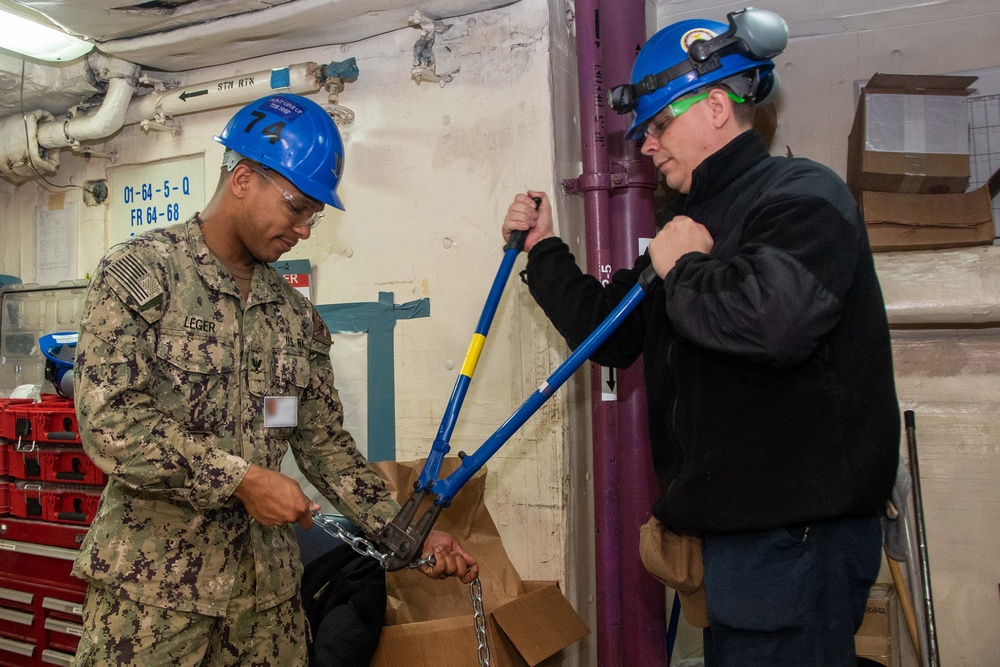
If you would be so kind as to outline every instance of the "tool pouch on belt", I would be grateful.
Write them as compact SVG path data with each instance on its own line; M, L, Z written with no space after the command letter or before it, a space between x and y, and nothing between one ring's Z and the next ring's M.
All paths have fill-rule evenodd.
M665 528L655 516L640 528L639 552L644 566L654 577L678 593L684 618L694 627L705 628L709 625L704 584L704 573L700 537L680 535Z

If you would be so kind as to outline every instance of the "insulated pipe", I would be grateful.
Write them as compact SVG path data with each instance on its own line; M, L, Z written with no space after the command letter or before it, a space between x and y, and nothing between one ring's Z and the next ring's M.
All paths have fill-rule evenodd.
M37 133L37 143L44 148L59 148L74 145L81 141L104 139L118 131L124 124L127 109L136 89L136 84L131 80L124 78L113 78L108 83L108 89L99 108L96 113L84 116L59 118L51 122L39 125Z
M648 519L657 495L657 483L652 466L643 365L640 358L628 369L617 371L617 457L619 474L618 499L620 530L620 592L623 608L631 610L627 636L622 642L625 665L667 664L666 597L664 588L644 567L638 553L639 529ZM641 155L639 142L624 139L632 115L619 115L608 110L606 123L612 182L609 228L602 231L611 239L613 267L631 267L639 256L638 240L655 235L653 195L657 183L655 169L649 157ZM604 73L605 89L628 82L637 52L646 41L645 4L643 0L600 0L603 20L600 37L604 42Z
M101 105L94 113L74 117L66 116L54 118L48 112L27 112L22 116L0 119L0 175L18 182L43 174L55 174L59 161L57 149L78 144L82 141L96 141L108 138L126 125L149 121L160 123L175 116L248 103L276 90L299 94L311 93L319 90L326 80L322 66L309 62L246 74L170 90L157 91L135 98L136 82L141 70L137 65L95 53L90 59L91 67L99 77L108 79L108 88Z
M168 90L156 91L138 98L129 106L126 121L127 125L147 120L160 121L179 115L199 112L248 103L276 91L298 94L314 93L321 88L323 75L321 66L313 62L306 62L285 67L254 72Z
M622 602L620 594L620 510L617 492L619 481L615 427L617 418L614 402L601 402L602 373L599 366L591 363L591 379L594 483L596 589L598 666L611 667L625 664L622 641ZM575 13L579 90L581 144L583 171L580 181L583 188L587 246L587 265L603 279L600 267L611 266L613 259L607 231L610 211L608 188L601 188L601 178L609 177L605 119L606 110L602 44L600 37L600 0L578 0Z

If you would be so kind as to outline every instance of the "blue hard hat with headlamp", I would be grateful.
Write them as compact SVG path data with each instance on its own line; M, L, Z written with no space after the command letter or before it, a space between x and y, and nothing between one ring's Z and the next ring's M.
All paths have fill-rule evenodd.
M633 67L629 83L610 89L608 96L609 105L619 114L634 112L633 122L626 134L627 139L637 139L641 137L646 125L657 113L680 97L714 84L726 83L737 95L759 104L772 98L777 89L777 76L772 58L781 53L787 44L788 30L784 20L773 12L751 8L728 14L729 25L702 19L689 19L672 24L654 34L642 48Z
M78 338L78 332L59 332L42 336L39 340L39 347L46 360L44 375L45 379L52 383L57 393L61 396L68 398L73 398L73 369Z
M323 107L308 98L291 94L275 94L257 100L241 108L214 139L238 155L256 162L279 173L307 196L342 210L344 207L336 191L343 174L344 162L344 146L339 132L333 120Z

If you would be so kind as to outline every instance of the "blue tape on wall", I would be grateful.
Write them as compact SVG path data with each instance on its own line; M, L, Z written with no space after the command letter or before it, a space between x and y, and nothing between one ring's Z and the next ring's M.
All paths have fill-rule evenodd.
M394 337L393 332L396 320L430 317L430 301L426 298L397 305L393 303L394 294L390 292L380 292L378 302L319 305L316 309L332 333L368 333L368 397L368 459L373 462L395 459Z

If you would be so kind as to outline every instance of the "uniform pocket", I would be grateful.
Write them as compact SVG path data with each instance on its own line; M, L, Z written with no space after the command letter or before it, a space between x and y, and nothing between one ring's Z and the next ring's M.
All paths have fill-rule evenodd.
M206 337L185 332L161 331L155 348L161 372L159 382L163 383L155 393L157 410L182 423L190 430L218 433L221 426L226 422L228 402L238 393L234 382L235 352L233 343L213 336Z

